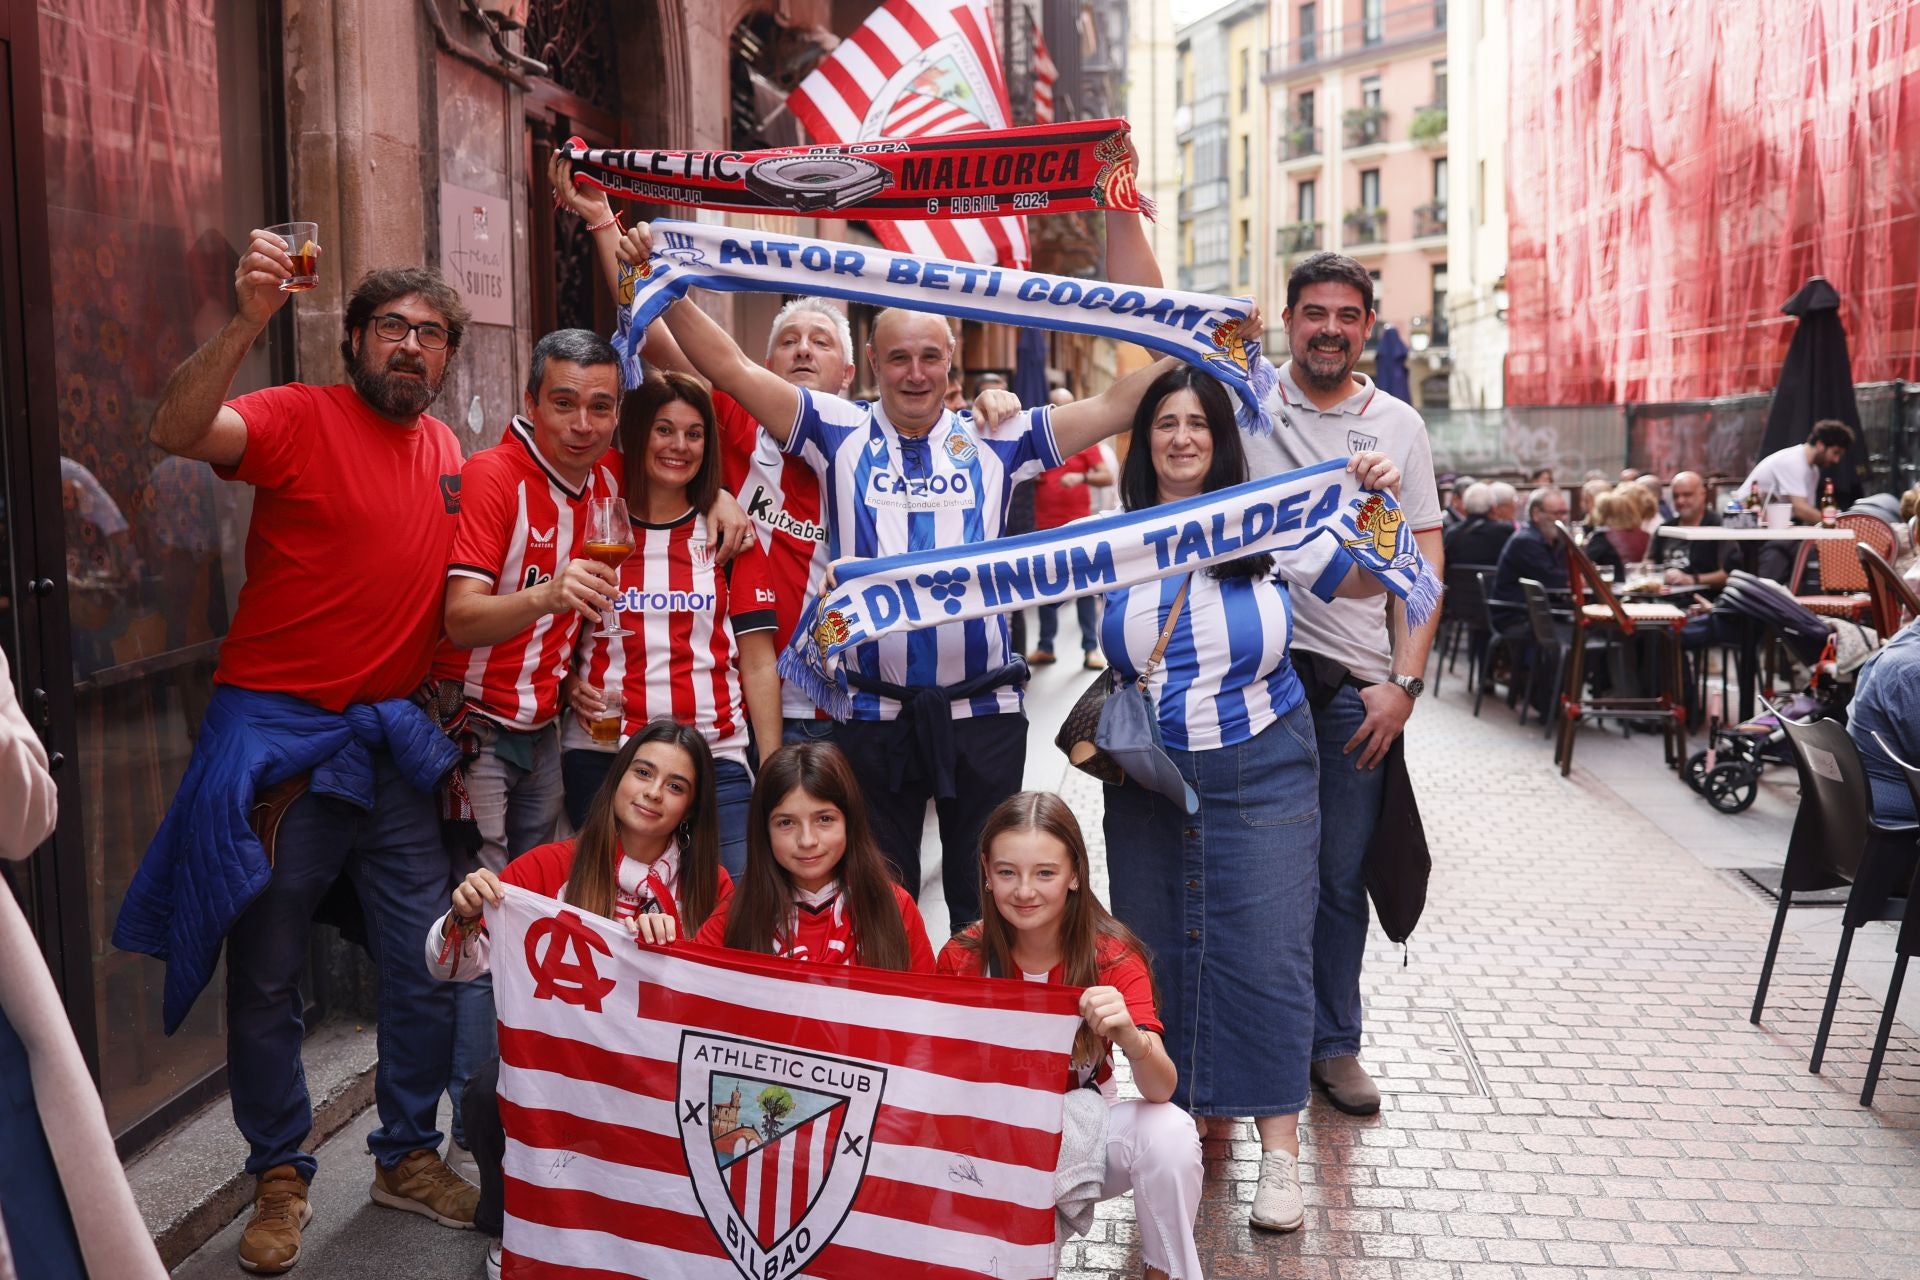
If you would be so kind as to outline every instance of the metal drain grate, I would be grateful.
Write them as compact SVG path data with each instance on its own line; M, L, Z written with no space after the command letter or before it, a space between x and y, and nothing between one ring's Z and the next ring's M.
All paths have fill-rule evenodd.
M1782 867L1731 868L1729 874L1745 886L1758 890L1769 900L1777 903L1780 896L1780 883L1783 873ZM1833 889L1810 891L1796 891L1791 898L1790 907L1845 906L1851 887L1844 885Z

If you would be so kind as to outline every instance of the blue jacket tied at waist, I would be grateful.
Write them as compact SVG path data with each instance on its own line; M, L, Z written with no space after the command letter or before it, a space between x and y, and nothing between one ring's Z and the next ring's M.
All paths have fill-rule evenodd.
M118 948L152 955L167 962L163 1009L166 1034L175 1032L210 978L229 927L268 883L272 868L248 820L257 791L311 770L311 791L371 810L375 796L374 750L385 747L405 780L424 792L434 789L459 757L458 748L419 707L404 699L353 705L336 714L286 694L217 686L208 706L189 766L127 892L112 939Z

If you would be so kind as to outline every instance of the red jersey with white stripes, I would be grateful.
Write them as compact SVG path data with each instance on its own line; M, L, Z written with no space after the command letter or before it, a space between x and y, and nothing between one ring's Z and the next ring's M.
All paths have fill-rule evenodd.
M821 515L820 482L813 469L800 460L788 458L745 409L724 392L713 392L716 423L722 451L723 481L753 522L773 592L777 622L776 645L785 648L808 598L820 585L828 564L826 535ZM783 683L782 712L786 718L824 718L797 684Z
M635 551L620 567L619 619L634 634L612 639L587 634L577 668L584 680L597 689L619 688L624 696L623 735L639 731L651 718L666 716L703 734L714 754L746 762L748 721L738 673L736 635L775 628L774 592L766 583L764 556L750 547L724 569L715 565L706 516L693 510L668 526L634 522ZM595 743L576 717L568 717L563 730L562 748L614 751L614 744Z
M584 551L589 499L619 495L619 455L611 451L598 462L583 487L573 490L538 451L530 422L516 416L500 444L468 458L461 475L461 514L447 568L448 578L465 577L488 583L496 596L538 586ZM470 650L458 648L443 637L431 673L436 677L463 681L468 705L490 717L521 730L548 724L559 711L559 685L566 673L583 617L570 611L544 617L506 641Z

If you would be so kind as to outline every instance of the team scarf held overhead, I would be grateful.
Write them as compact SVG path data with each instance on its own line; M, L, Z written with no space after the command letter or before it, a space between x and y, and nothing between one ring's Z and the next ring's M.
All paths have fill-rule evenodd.
M1410 624L1421 626L1439 602L1440 586L1391 495L1362 488L1339 459L1172 503L1009 538L881 558L835 561L833 588L810 601L779 664L780 674L798 683L823 711L844 720L851 706L842 657L848 650L894 631L937 626L1128 587L1247 556L1270 553L1297 571L1288 576L1333 585L1356 563L1406 602Z
M807 294L990 322L1090 334L1141 345L1208 370L1239 395L1241 425L1261 433L1272 429L1263 403L1277 376L1262 356L1260 340L1246 325L1252 301L1152 287L1109 283L929 258L844 243L778 236L721 226L657 219L652 225L653 251L635 279L631 323L614 338L626 364L634 362L648 326L693 286L719 291Z
M984 215L1099 210L1154 212L1137 191L1135 158L1125 120L1107 119L909 139L743 151L680 151L589 148L576 136L559 152L572 163L576 179L623 198L753 213L772 212L826 218L909 220L970 218Z

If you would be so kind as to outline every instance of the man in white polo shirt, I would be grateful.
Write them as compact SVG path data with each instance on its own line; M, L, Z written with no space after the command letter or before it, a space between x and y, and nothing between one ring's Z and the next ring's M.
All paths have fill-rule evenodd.
M1294 594L1294 665L1308 675L1308 663L1327 659L1345 669L1348 679L1314 715L1321 760L1321 812L1341 819L1322 823L1319 902L1314 939L1316 1017L1313 1074L1338 1108L1351 1114L1371 1114L1379 1109L1379 1092L1357 1060L1361 1036L1360 972L1370 914L1362 866L1385 788L1384 761L1424 689L1422 676L1440 612L1418 630L1407 625L1404 602L1384 596L1322 601L1308 593ZM1399 466L1403 477L1398 497L1420 548L1437 575L1443 573L1443 519L1424 422L1412 407L1353 371L1374 321L1372 280L1363 266L1345 255L1323 252L1304 259L1291 271L1284 317L1291 357L1280 369L1277 390L1268 403L1275 426L1271 434L1245 437L1249 466L1256 478L1363 451L1383 452Z
M876 317L866 351L880 396L873 404L792 385L744 356L728 334L685 299L665 312L671 334L697 371L740 403L789 454L803 458L820 477L829 558L883 556L991 540L1003 534L1012 488L1128 425L1144 390L1172 361L1155 362L1091 399L1021 411L989 431L944 405L953 348L952 330L940 316L888 308ZM1021 704L1027 667L1010 644L1007 620L999 615L896 634L854 649L847 668L854 695L851 716L833 732L862 782L875 838L908 890L918 895L920 838L927 801L935 800L943 849L943 880L951 924L955 931L979 918L978 838L987 816L1023 779L1028 725Z
M1818 502L1821 470L1839 465L1854 441L1853 429L1839 420L1823 420L1815 424L1806 441L1775 452L1761 459L1736 492L1743 501L1757 490L1767 500L1791 503L1793 521L1803 525L1820 524L1822 517ZM1800 544L1784 541L1767 543L1761 550L1757 567L1761 575L1784 583Z

